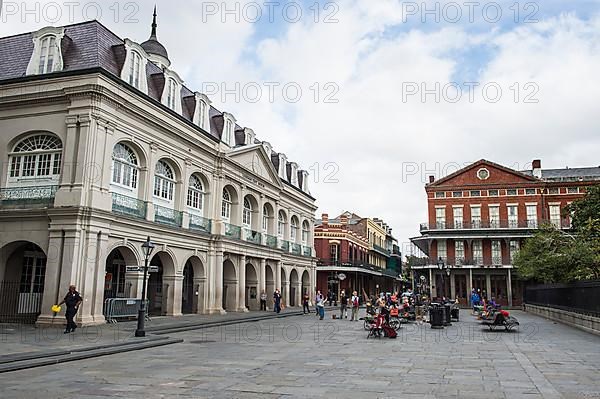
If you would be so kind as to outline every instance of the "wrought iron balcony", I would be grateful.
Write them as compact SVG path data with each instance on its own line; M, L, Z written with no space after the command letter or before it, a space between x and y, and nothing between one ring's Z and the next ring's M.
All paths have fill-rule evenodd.
M169 208L158 205L154 205L155 215L155 222L163 224L172 226L181 227L182 223L182 212Z
M389 251L382 247L377 245L373 244L373 250L380 253L381 254L388 257L391 255Z
M303 246L303 256L310 257L312 257L312 249L311 247Z
M0 206L14 207L14 206L22 208L41 206L49 206L53 205L58 186L37 186L33 187L22 187L6 188L0 189Z
M290 244L288 241L280 239L278 239L278 243L279 249L283 250L285 252L289 252Z
M225 236L228 237L236 239L241 239L241 228L238 226L232 224L226 223L224 223L225 227Z
M292 243L291 244L291 250L292 254L297 255L301 255L302 253L302 249L300 244Z
M266 235L265 241L265 245L271 248L277 249L278 247L278 241L277 237L270 235Z
M211 232L212 223L211 220L194 214L189 214L190 219L189 220L189 229L199 231L210 234Z
M243 240L249 242L256 244L262 244L262 233L254 231L250 229L244 227L243 232Z
M449 266L455 268L459 268L463 266L493 267L500 267L505 264L510 264L513 262L505 257L490 257L492 258L478 256L474 256L469 258L461 257L442 257L445 266ZM409 267L423 267L427 266L432 267L438 267L439 258L433 258L426 257L422 258L411 258L409 261Z
M326 267L354 268L364 269L364 270L383 274L387 275L392 276L392 271L394 276L397 276L397 273L391 269L386 269L367 263L369 262L353 261L342 261L335 259L320 258L317 262L317 266Z
M478 220L470 221L438 222L430 224L431 223L422 223L420 226L420 231L459 230L502 229L536 229L543 224L551 224L560 229L570 229L571 225L570 221L563 219L560 220L556 219L551 220L535 219L529 219L527 220L500 220L482 221Z
M143 201L136 198L130 197L120 194L116 193L112 193L112 212L123 215L141 219L146 219L147 208L147 204Z

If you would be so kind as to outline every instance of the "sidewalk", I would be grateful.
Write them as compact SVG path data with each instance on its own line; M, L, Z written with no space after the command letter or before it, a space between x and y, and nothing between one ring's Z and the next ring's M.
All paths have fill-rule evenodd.
M2 348L0 356L0 373L3 372L100 356L127 351L136 350L182 342L181 340L168 337L164 334L231 324L302 315L300 308L287 308L279 314L269 311L255 311L244 313L228 313L224 315L188 315L177 317L154 317L145 322L146 338L137 338L133 335L137 326L136 320L110 324L77 328L75 333L63 334L63 328L52 326L37 327L30 325L0 325L0 344Z

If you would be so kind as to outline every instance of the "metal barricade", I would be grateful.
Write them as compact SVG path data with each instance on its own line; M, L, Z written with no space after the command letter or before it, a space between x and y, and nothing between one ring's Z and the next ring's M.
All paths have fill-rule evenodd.
M106 320L109 323L117 323L118 319L137 317L142 299L128 298L110 298L105 300L103 312ZM148 312L148 299L145 302L145 318L149 321Z

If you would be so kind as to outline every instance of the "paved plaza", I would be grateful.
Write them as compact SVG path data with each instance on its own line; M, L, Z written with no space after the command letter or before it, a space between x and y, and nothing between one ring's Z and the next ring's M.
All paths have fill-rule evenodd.
M431 330L428 325L405 325L397 339L368 339L361 322L353 323L346 320L332 320L330 311L326 320L319 322L314 315L299 316L168 334L183 339L184 343L62 364L0 374L2 398L104 398L111 397L134 398L201 398L208 397L231 398L309 397L348 398L410 397L421 398L543 398L600 398L600 337L518 311L512 312L522 322L519 332L489 332L463 311L461 321L443 330Z

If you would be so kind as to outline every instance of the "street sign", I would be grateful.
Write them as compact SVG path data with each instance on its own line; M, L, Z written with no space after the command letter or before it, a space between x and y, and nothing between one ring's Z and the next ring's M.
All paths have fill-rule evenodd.
M126 272L142 272L144 271L144 267L142 266L126 266ZM151 273L158 272L160 267L151 265L152 266L148 266L148 272Z

